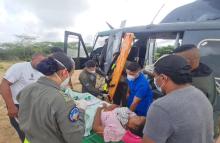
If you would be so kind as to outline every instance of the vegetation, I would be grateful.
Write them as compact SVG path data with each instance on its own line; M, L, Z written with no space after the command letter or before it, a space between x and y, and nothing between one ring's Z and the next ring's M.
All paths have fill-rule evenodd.
M64 49L63 45L65 44L62 42L35 42L36 38L28 36L20 35L16 35L16 36L18 39L18 41L13 43L1 43L0 46L0 60L12 60L10 61L17 60L28 61L34 53L38 53L40 52L46 54L46 55L51 53L51 48L56 47L60 47L58 48ZM77 52L78 50L78 43L76 43L70 42L72 43L68 43L68 48L73 49L74 49L73 51ZM91 47L88 46L86 50L91 51ZM72 55L76 55L78 54L74 54Z
M174 50L174 46L168 45L169 46L159 47L157 48L155 54L155 61L160 58L160 57L164 55L169 54Z

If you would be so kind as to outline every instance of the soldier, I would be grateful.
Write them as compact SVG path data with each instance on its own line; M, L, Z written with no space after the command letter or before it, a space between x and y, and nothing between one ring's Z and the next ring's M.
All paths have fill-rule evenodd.
M94 61L92 60L90 60L85 63L85 68L81 74L80 73L79 80L82 85L82 91L83 93L87 92L90 93L95 96L102 96L102 94L100 90L96 88L95 89L96 81L96 65Z
M84 111L76 107L76 106L73 100L67 96L65 96L60 87L64 87L68 84L74 69L73 68L74 66L70 58L69 58L63 53L55 53L49 57L38 64L37 69L45 75L45 77L41 77L37 82L30 85L24 89L20 92L17 98L20 103L20 107L18 116L20 128L24 131L27 140L32 143L46 142L49 143L80 143L84 133Z
M207 97L214 108L214 115L215 137L219 134L218 119L219 114L218 111L215 110L215 108L219 108L217 104L216 106L217 97L216 99L217 95L216 85L212 69L211 69L206 65L205 64L200 62L200 56L199 49L194 45L182 45L174 50L173 52L177 55L184 57L187 60L191 67L192 81L192 85L193 85L201 90Z
M214 78L212 69L211 69L206 65L205 64L200 62L200 58L199 49L194 45L182 45L174 50L173 52L177 55L184 57L187 60L191 67L192 81L192 85L193 85L203 91L213 106L215 100L216 92L215 80Z

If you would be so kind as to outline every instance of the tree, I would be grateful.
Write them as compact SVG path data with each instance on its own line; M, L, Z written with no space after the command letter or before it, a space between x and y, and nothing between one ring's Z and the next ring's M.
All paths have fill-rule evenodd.
M154 57L155 61L158 59L162 56L166 54L170 54L174 49L174 46L170 45L166 46L165 46L157 48L155 54L155 59Z

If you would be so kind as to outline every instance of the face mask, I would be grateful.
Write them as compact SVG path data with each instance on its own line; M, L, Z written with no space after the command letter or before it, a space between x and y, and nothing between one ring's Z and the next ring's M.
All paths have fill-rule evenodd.
M157 85L156 80L156 78L154 78L154 84L158 91L162 92L162 91L161 87Z
M89 73L94 74L97 72L95 71L89 71Z
M127 75L127 79L130 81L134 81L135 80L135 76L129 75Z
M60 87L65 89L65 87L66 89L69 84L70 78L68 75L68 78L67 78L61 83Z
M129 75L128 73L127 78L129 81L133 81L139 77L140 73L137 73L135 76L131 75Z
M61 88L64 89L69 85L70 78L69 75L68 76L60 85ZM62 81L58 74L56 72L57 77Z

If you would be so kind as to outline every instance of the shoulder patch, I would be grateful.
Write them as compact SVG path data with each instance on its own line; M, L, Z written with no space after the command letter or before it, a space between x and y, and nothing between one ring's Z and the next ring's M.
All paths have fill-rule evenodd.
M77 107L73 107L70 111L69 115L67 116L69 116L69 120L72 122L74 122L78 120L79 118L79 114L80 112L78 108Z

